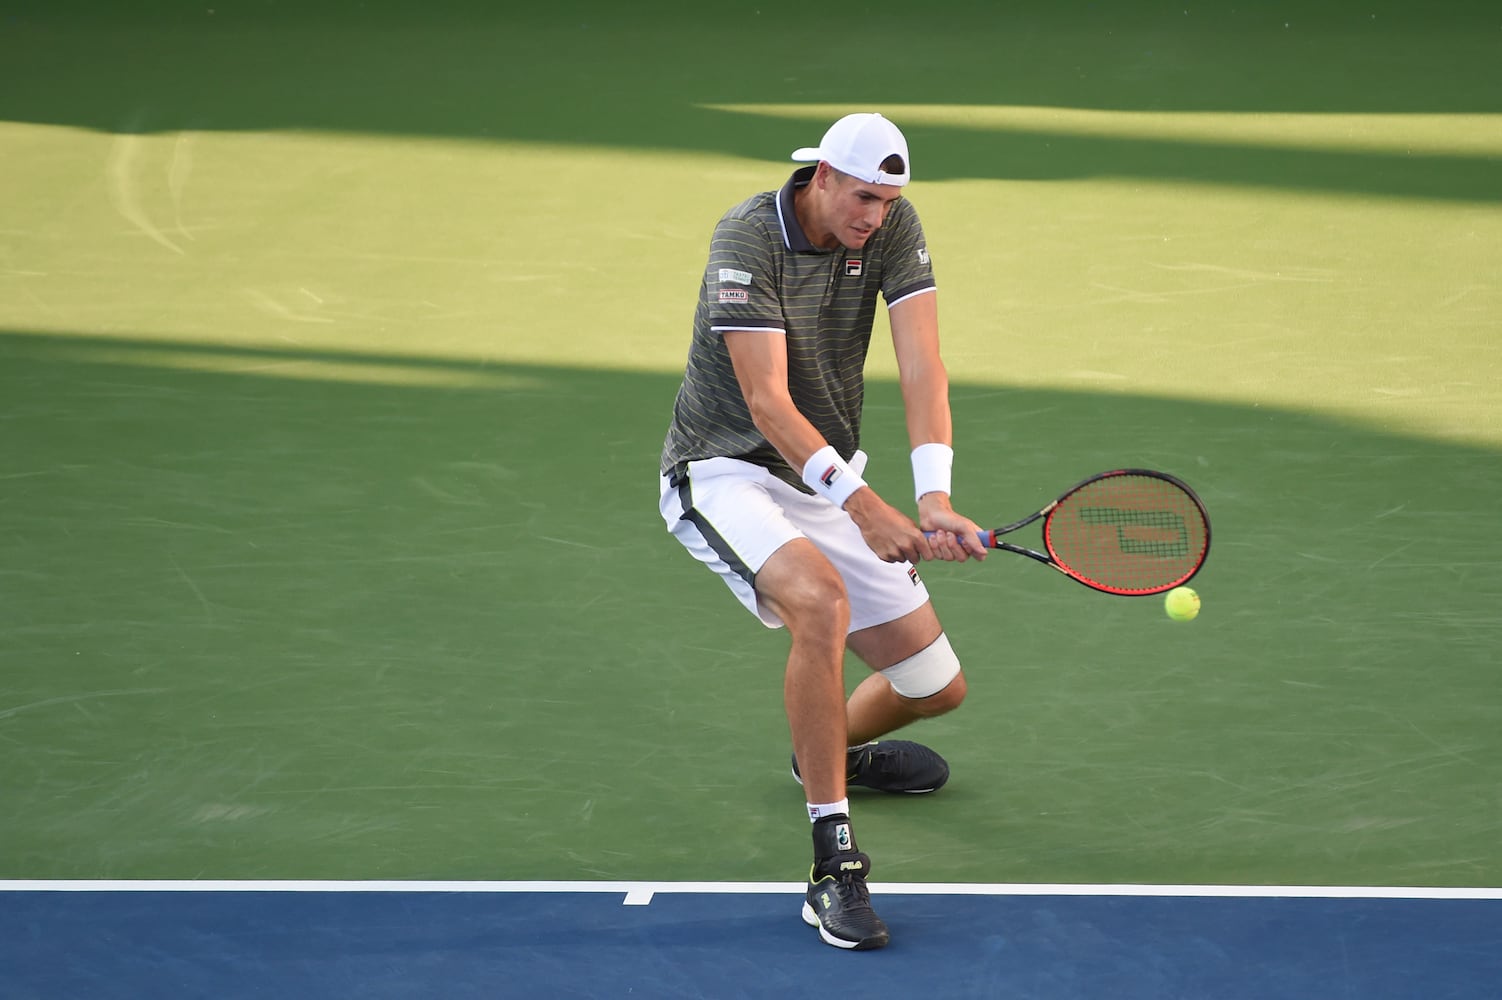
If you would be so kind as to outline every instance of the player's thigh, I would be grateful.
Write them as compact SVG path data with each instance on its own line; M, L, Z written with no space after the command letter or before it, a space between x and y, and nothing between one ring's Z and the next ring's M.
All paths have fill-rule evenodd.
M901 619L851 633L846 644L864 662L888 681L896 694L914 704L921 715L941 714L955 708L965 699L968 686L960 663L929 602Z
M925 601L920 607L897 619L851 632L847 641L848 647L872 670L880 671L914 655L931 645L942 634L942 627L931 602Z
M768 609L789 626L795 636L815 631L824 632L837 647L844 642L849 626L850 606L843 579L828 558L808 538L797 538L786 543L769 558L757 574L755 588L763 608Z

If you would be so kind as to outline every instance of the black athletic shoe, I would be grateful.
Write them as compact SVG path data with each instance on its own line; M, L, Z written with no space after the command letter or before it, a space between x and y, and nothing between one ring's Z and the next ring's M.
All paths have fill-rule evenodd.
M895 740L891 741L875 741L847 750L847 785L867 787L884 792L918 794L932 792L942 787L949 779L949 768L945 759L928 747L912 741ZM792 773L801 785L802 781L795 756L792 760Z
M884 947L889 941L889 930L871 907L866 875L870 869L870 858L863 853L851 852L834 856L812 866L802 913L804 922L817 928L823 941L838 948L853 950L868 950Z

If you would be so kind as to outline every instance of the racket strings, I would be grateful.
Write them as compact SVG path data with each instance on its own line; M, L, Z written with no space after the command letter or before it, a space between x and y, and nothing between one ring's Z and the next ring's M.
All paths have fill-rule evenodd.
M1195 574L1208 548L1209 528L1203 510L1193 496L1171 480L1132 472L1097 478L1065 497L1050 514L1043 531L1050 555L1064 570L1092 585L1119 593L1150 593L1175 585Z

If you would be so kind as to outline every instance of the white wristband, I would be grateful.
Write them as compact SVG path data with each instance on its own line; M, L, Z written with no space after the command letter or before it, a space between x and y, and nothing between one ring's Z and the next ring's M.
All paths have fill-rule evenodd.
M935 442L923 444L912 450L911 459L916 498L920 499L928 493L935 492L952 493L952 480L953 448L944 444Z
M805 484L841 509L851 495L867 483L841 458L833 446L826 445L808 459L802 471L802 478Z

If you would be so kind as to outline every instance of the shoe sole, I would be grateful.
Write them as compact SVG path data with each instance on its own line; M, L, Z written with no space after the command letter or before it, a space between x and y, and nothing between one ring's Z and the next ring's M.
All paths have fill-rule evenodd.
M928 794L938 790L943 785L938 785L929 788L913 789L901 789L889 791L885 791L885 794L909 794L913 795ZM797 772L790 769L790 772L799 786L803 785L801 777ZM871 787L851 782L847 779L847 787L859 787L866 788Z
M804 922L817 929L822 940L829 945L846 950L872 950L886 946L889 941L889 934L853 941L837 937L829 932L820 922L814 909L805 901L802 908L801 915Z

